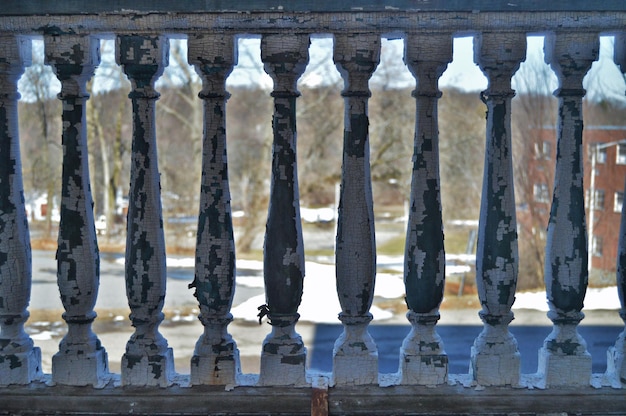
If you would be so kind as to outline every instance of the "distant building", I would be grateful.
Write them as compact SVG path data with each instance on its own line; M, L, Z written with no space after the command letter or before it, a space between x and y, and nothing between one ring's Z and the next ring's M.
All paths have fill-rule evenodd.
M603 280L613 278L616 267L617 248L626 174L626 126L592 126L585 126L583 131L585 204L590 248L589 256L594 274L602 276ZM526 151L534 153L525 157L528 167L528 186L532 186L531 196L525 201L518 217L520 224L535 233L545 233L552 200L553 179L557 151L555 127L544 127L536 136L533 146L526 146ZM595 145L597 150L595 164L595 177L592 185L591 176L592 152ZM534 214L536 225L537 217L541 218L542 227L528 224ZM592 228L588 225L592 217L594 223ZM593 202L593 214L588 209Z

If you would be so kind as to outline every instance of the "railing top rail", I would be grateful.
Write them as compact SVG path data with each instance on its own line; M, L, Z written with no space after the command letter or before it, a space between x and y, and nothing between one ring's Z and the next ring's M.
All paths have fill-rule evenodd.
M73 1L67 0L50 3L43 0L9 0L0 10L0 34L38 35L47 34L89 34L93 35L155 33L177 34L204 33L208 31L237 34L296 33L310 34L341 33L377 33L384 34L413 33L443 33L462 34L482 32L521 32L531 34L553 32L582 32L612 34L622 32L626 26L626 3L622 0L590 1L564 1L543 2L531 0L519 2L518 8L501 1L476 0L465 2L458 0L379 1L365 0L332 4L331 0L287 2L283 7L278 1L258 0L235 2L193 0L171 4L163 0L155 1L139 0L135 1L113 0L106 2ZM535 9L530 4L538 5Z
M355 0L347 1L325 0L304 0L288 1L266 0L245 0L241 1L223 0L188 0L180 2L172 2L168 0L110 0L105 2L85 0L59 0L52 2L48 0L9 0L4 2L0 15L82 14L99 13L122 13L137 12L144 13L155 12L159 13L168 12L178 13L201 12L269 12L273 11L296 12L350 12L419 11L480 12L560 12L583 11L626 11L626 3L622 0L519 0L515 1L503 0Z

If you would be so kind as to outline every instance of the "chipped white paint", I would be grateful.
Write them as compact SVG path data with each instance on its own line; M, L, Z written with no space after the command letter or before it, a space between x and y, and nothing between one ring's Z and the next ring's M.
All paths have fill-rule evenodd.
M413 94L416 99L416 113L412 180L404 271L404 277L409 311L406 315L413 328L404 340L400 352L399 376L402 384L415 384L435 385L447 382L448 358L444 350L442 341L434 327L439 318L439 306L443 297L445 276L445 255L440 190L437 101L441 94L438 88L438 80L452 58L452 34L443 34L426 37L409 35L406 41L404 61L416 79L416 88Z
M587 350L585 340L578 334L577 325L568 325L555 323L553 330L544 342L544 346L539 350L538 369L544 387L583 386L589 386L591 379L592 361L591 356ZM565 350L562 346L566 346Z
M559 114L557 123L557 156L553 197L546 242L545 279L547 297L550 310L548 316L554 324L552 333L547 337L539 353L539 373L543 375L546 386L555 386L588 384L591 376L591 357L587 351L585 342L577 331L577 326L584 317L582 309L588 281L588 259L583 186L582 99L585 93L582 84L584 76L598 56L599 40L597 34L581 33L566 33L546 37L545 59L551 66L559 79L559 89L554 93L559 99Z
M41 352L24 330L24 324L30 315L27 309L30 300L32 276L31 271L31 254L30 239L24 199L18 125L17 102L19 95L17 91L17 81L23 72L24 66L30 64L31 51L30 42L18 36L0 36L0 106L3 116L0 122L0 192L0 385L21 384L29 384L41 374Z
M344 327L343 333L339 336L334 345L333 352L333 364L332 385L340 386L351 385L369 385L378 383L378 352L376 344L367 329L372 317L355 318L349 319L345 316L339 315Z
M400 350L400 356L399 375L401 384L416 385L439 385L447 382L448 372L448 357L444 349L442 340L435 330L435 325L440 316L434 313L420 314L410 311L406 315L412 326L410 332L404 340Z
M163 318L162 310L166 288L166 261L160 193L160 185L156 144L155 117L155 102L159 95L153 86L167 64L168 48L168 38L158 36L148 37L130 35L117 37L116 58L131 82L131 91L129 95L133 104L133 136L126 251L126 291L131 312L130 318L136 332L128 340L121 364L121 385L154 386L168 386L174 374L173 352L157 329Z
M188 59L202 80L203 86L199 95L204 101L204 116L202 174L196 255L195 276L192 285L201 310L199 318L204 327L204 332L197 342L191 362L191 384L233 385L240 373L239 352L235 342L226 329L232 318L230 313L235 287L235 254L227 166L225 115L227 95L225 88L225 80L236 62L233 37L228 35L201 35L190 37L188 43Z
M65 309L64 318L68 325L68 332L59 345L59 352L52 357L52 378L55 383L71 385L104 385L108 374L107 353L91 329L91 325L96 316L93 309L96 303L99 284L99 259L89 179L86 120L87 82L93 75L95 68L99 63L99 39L88 36L48 36L44 38L46 63L51 65L61 83L62 88L59 97L63 102L63 165L61 207L57 255L58 266L57 277L61 299Z
M369 311L373 299L376 259L373 206L369 159L368 118L367 104L370 93L367 82L378 64L380 55L380 37L375 34L359 35L339 35L335 37L334 50L334 61L344 81L345 115L344 128L343 160L336 244L336 276L338 297L342 308L339 318L344 326L344 332L336 341L333 353L333 377L336 384L341 385L377 383L377 349L366 327L373 317Z
M304 260L304 249L300 214L296 146L297 141L296 118L297 81L305 70L309 57L308 50L310 41L308 35L264 35L261 41L261 56L265 70L274 81L273 95L274 99L272 162L272 172L268 213L264 245L264 272L268 317L273 331L263 340L259 385L306 385L306 349L300 336L294 329L299 317L297 310L301 301L305 271Z
M471 354L470 373L472 377L479 385L486 386L501 386L505 385L516 386L520 386L520 363L521 357L516 339L508 330L508 324L511 322L502 321L502 323L497 325L485 324L482 332L476 339L471 349Z
M486 145L476 261L476 281L482 308L479 314L484 324L483 330L472 345L470 372L479 385L518 385L520 377L520 356L515 339L507 328L513 317L511 310L516 289L518 268L518 255L511 136L511 102L514 92L511 88L511 78L525 58L526 46L526 33L489 34L477 35L475 42L474 59L488 78L488 89L481 94L487 108Z

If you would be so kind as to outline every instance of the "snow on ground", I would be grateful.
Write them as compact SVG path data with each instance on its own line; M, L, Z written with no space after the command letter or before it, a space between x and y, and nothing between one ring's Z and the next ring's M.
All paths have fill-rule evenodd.
M620 310L620 304L616 286L602 288L588 288L586 294L584 302L584 310ZM545 311L549 310L544 290L539 292L527 292L517 293L515 302L513 306L514 309L531 309Z
M307 261L305 267L305 275L302 301L298 311L301 315L300 320L317 323L336 323L338 313L341 309L337 296L334 265ZM378 267L391 273L379 272L376 277L375 297L390 299L404 298L404 285L402 275L403 260L401 256L378 256ZM584 303L584 310L617 310L621 308L616 286L604 288L588 288ZM237 285L257 289L264 289L262 260L237 260ZM527 309L548 311L545 291L517 293L513 309ZM253 320L257 313L257 308L265 303L265 294L259 294L248 299L233 308L231 312L236 319ZM190 268L193 275L194 257L181 258L167 257L167 267ZM373 305L371 311L377 321L389 319L393 316L391 312L379 308ZM116 260L123 264L124 258Z
M305 266L305 274L302 300L298 312L300 316L300 321L305 321L319 323L337 323L337 317L341 309L335 287L335 267L331 264L322 264L308 261ZM401 276L389 274L378 274L375 295L386 298L397 298L404 295L404 286ZM253 297L230 310L235 319L253 320L258 312L257 308L265 303L265 295L261 294ZM263 281L262 277L237 276L237 284L254 287L263 287ZM374 306L370 310L376 320L390 319L394 314Z

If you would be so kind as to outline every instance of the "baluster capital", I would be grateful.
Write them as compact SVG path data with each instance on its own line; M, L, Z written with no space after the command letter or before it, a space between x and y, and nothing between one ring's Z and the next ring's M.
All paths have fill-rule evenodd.
M405 41L404 61L410 71L417 80L417 85L414 95L439 97L438 81L452 59L453 49L453 40L451 34L445 34L425 35L409 34Z
M333 60L345 83L345 87L343 93L344 96L352 96L357 95L370 96L368 85L368 81L374 72L380 60L380 48L381 43L379 34L355 34L345 35L343 34L335 36L334 43Z
M196 35L190 35L188 41L188 63L193 66L196 72L201 78L203 82L203 88L199 95L201 99L214 98L228 98L225 89L225 83L226 79L233 69L233 66L237 64L237 54L236 41L233 35L223 34L198 34Z
M295 96L299 95L297 88L297 81L306 68L309 60L309 51L310 40L308 35L265 35L261 41L261 58L264 64L265 71L270 75L274 82L274 96L287 94Z
M31 43L29 39L19 36L0 36L0 95L7 98L19 99L16 84L19 78L24 71L24 67L31 65Z
M526 33L487 33L476 35L474 43L474 61L488 78L488 88L485 93L487 96L500 95L512 96L514 92L511 88L511 78L518 69L520 65L526 58Z
M560 87L555 93L556 96L584 96L585 91L582 87L582 80L591 67L592 63L599 58L599 36L595 33L559 33L545 36L544 50L545 62L550 65L558 78Z
M154 89L154 85L157 79L162 75L164 68L168 65L169 49L169 42L167 37L163 36L153 36L124 35L116 37L116 62L121 66L131 82L132 89L131 98L139 98L156 99L159 95Z
M59 96L61 99L73 97L88 97L85 87L86 83L93 75L96 67L100 61L100 50L99 39L92 36L66 35L44 35L45 57L45 63L50 65L62 84L62 89Z

